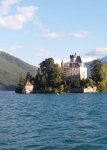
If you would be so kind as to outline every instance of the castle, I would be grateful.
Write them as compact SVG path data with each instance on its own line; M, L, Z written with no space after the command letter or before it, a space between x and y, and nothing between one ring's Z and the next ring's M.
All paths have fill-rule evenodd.
M74 79L81 79L79 80L84 79L88 78L87 77L87 69L85 65L82 61L80 56L79 56L75 53L74 55L70 55L70 61L66 63L65 64L62 59L61 66L62 69L64 74L64 78L67 80Z

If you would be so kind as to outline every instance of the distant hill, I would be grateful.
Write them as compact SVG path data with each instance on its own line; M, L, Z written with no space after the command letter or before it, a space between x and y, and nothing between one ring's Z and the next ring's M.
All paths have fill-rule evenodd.
M107 56L105 57L104 57L100 59L99 59L103 64L107 64Z
M30 72L34 77L36 75L37 71L37 67L31 65L21 60L20 59L13 56L5 52L1 51L0 52L0 90L14 90L15 86L17 83L21 74L25 75L28 73L26 72Z
M91 68L90 66L92 62L91 60L90 62L86 62L85 64L87 68L87 74L89 78L91 75L91 70L90 72ZM97 60L100 60L103 64L107 64L107 56L105 57L104 57L100 59Z

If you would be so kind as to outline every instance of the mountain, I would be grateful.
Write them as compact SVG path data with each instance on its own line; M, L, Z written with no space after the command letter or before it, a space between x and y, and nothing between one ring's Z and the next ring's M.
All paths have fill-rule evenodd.
M104 57L100 59L99 59L103 64L107 64L107 56L105 57Z
M85 64L87 68L87 76L90 77L91 75L91 69L90 64L91 66L92 61L88 62L85 63ZM97 60L100 60L103 64L107 64L107 56L105 57L104 57L100 59Z
M20 59L13 56L5 52L1 51L0 52L0 90L14 90L15 86L17 83L21 74L26 75L28 71L29 72L34 76L35 76L37 71L37 67L31 65L21 60Z

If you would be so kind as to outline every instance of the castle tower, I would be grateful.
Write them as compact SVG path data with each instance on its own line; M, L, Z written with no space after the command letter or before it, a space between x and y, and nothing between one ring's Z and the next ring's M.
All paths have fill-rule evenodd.
M75 79L86 79L87 77L87 69L85 65L82 61L81 57L79 56L75 53L74 55L70 55L70 61L65 63L64 64L62 59L61 66L62 69L64 74L64 78L68 80Z

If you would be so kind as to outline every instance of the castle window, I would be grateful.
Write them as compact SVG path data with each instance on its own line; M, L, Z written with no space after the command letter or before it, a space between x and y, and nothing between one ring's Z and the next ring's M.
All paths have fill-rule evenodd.
M71 64L70 62L69 67L72 67L72 63Z

